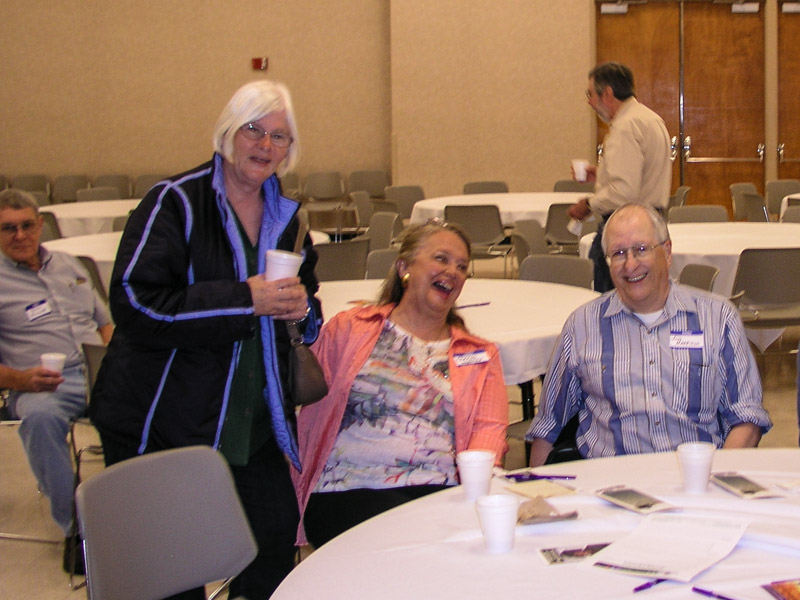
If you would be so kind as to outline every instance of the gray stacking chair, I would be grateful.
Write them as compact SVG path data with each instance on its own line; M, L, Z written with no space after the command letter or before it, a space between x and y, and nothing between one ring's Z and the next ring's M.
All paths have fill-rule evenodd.
M117 188L119 194L116 198L125 199L131 198L132 189L130 178L124 174L107 174L96 177L93 183L93 187L113 187Z
M357 191L363 191L367 192L368 196L374 198L381 198L385 197L385 188L390 185L389 176L384 170L361 170L352 172L349 177L348 186L351 193Z
M42 174L29 174L25 175L19 175L13 178L10 187L21 189L25 191L35 191L44 192L48 198L50 197L51 189L49 181L46 175Z
M729 185L731 196L732 207L734 220L744 220L746 216L744 202L742 198L742 193L747 192L754 193L758 193L756 186L750 182L742 182L738 183L734 183Z
M371 251L368 255L367 259L366 276L367 279L382 279L386 278L399 253L399 248L385 248Z
M519 279L523 280L556 283L592 289L594 274L594 264L591 260L575 256L563 255L532 255L523 260L519 270Z
M715 281L719 273L719 269L715 266L700 264L686 264L680 272L678 279L679 283L711 292Z
M675 206L685 206L687 202L688 194L691 189L689 186L679 186L676 190L675 194L671 197L667 208L671 208Z
M720 205L690 205L670 208L668 215L668 221L670 224L679 223L702 222L726 222L729 220L726 208Z
M472 242L471 255L471 260L490 259L501 257L504 259L504 276L507 276L507 258L513 246L503 243L506 237L499 210L495 204L469 205L454 205L445 205L444 214L445 221L461 225Z
M769 214L774 215L779 215L781 203L784 197L791 194L800 193L800 180L794 179L781 179L766 181L765 192L765 198L766 204Z
M85 175L63 175L55 178L53 183L52 194L52 204L58 204L68 202L76 202L76 192L81 189L87 189L89 186L89 178Z
M792 223L800 223L800 205L791 206L791 205L786 208L781 218L781 222Z
M509 191L508 185L503 181L476 181L465 183L463 187L463 194L467 195L474 194L501 193L508 193Z
M369 251L388 248L392 245L392 241L396 238L402 228L400 224L399 216L397 213L377 212L372 215L366 233L353 239L365 239L369 241Z
M768 222L770 221L767 207L763 198L760 194L749 192L742 192L741 197L744 204L745 216L745 220L749 222Z
M425 195L422 187L417 185L394 185L385 187L385 199L396 203L403 219L407 221L411 216L413 206L416 202L424 199Z
M240 573L256 557L257 547L240 501L227 463L219 453L207 446L193 446L142 455L113 465L81 484L76 491L77 515L84 541L89 598L123 600L156 600L216 581L227 580Z
M97 201L119 199L118 197L119 191L117 187L111 186L104 186L102 187L97 187L77 190L76 195L78 202Z
M327 172L317 172L309 173L303 181L302 196L306 199L313 202L321 202L341 200L345 194L344 183L341 174L337 171L329 171Z
M513 231L523 236L527 242L529 254L548 254L548 248L544 229L537 219L521 219L514 222L514 226Z
M57 219L53 213L45 211L39 213L43 220L43 226L40 238L40 242L44 242L63 238Z
M356 208L358 217L357 220L357 226L360 231L364 231L369 225L370 219L374 211L371 199L369 193L363 189L349 192L349 195L351 202Z
M568 192L585 193L589 194L594 192L594 183L590 182L581 182L570 179L565 179L563 180L557 180L554 185L553 190L555 192Z
M320 244L313 246L318 256L318 261L315 268L315 273L319 281L347 280L364 279L366 274L366 265L370 242L366 239L358 240L353 239L339 243Z

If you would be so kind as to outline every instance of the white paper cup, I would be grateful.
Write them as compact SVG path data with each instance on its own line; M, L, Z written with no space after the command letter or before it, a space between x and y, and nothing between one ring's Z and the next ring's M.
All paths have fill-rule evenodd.
M41 366L50 371L61 373L63 370L66 358L66 355L62 353L45 353L40 356Z
M266 250L265 280L270 281L296 276L303 259L302 255L292 252L280 250Z
M582 159L573 159L572 162L572 167L575 180L581 182L585 182L587 178L587 169L589 165L589 161Z
M468 450L458 453L456 458L460 480L466 500L473 501L489 493L490 484L495 458L494 452L486 450Z
M480 497L476 502L476 507L486 547L489 553L503 553L508 552L513 548L516 528L519 502L517 497L507 494L493 494Z
M702 494L706 492L712 467L714 453L716 449L715 444L704 442L692 442L679 445L677 449L677 456L683 483L683 492L691 494Z

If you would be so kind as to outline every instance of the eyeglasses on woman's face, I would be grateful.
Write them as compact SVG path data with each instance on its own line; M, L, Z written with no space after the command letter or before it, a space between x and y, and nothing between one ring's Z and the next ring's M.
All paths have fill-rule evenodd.
M290 135L284 132L280 131L269 132L260 127L256 124L251 122L240 127L240 130L247 139L258 142L268 136L271 144L276 147L281 148L286 148L290 146L294 140Z

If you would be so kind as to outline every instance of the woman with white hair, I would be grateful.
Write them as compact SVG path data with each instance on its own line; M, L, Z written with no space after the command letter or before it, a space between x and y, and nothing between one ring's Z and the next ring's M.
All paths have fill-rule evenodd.
M215 153L211 161L154 185L128 220L119 248L110 288L110 304L116 328L92 395L91 416L101 435L108 465L143 453L203 443L218 449L227 459L259 547L257 559L231 584L230 597L267 598L293 566L294 534L299 517L286 458L299 467L293 407L287 392L287 364L290 345L286 321L299 321L307 342L315 341L321 321L314 268L316 256L306 235L299 276L267 282L263 277L266 249L292 250L298 233L297 202L281 196L277 174L293 167L298 157L298 136L289 93L282 84L258 80L239 88L221 114L214 132ZM179 597L203 598L202 590L193 590Z

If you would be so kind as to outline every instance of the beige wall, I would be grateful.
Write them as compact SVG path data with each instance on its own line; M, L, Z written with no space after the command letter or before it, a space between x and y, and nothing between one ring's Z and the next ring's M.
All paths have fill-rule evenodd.
M211 134L216 118L229 97L242 83L265 76L251 69L251 57L269 56L270 67L266 77L284 81L292 90L303 145L299 172L334 169L347 173L358 168L389 168L389 8L386 0L342 0L338 2L257 0L138 0L131 2L103 2L92 0L4 0L0 5L1 68L0 107L3 141L0 145L0 173L10 176L26 172L43 172L51 176L72 172L123 172L133 176L148 171L179 172L211 158Z
M428 196L460 193L463 182L479 179L499 179L507 181L512 191L550 191L555 179L569 177L569 159L581 157L592 159L594 147L594 115L585 102L586 74L594 64L594 0L469 0L393 0L391 4L391 51L393 162L395 179L401 183L422 184Z

